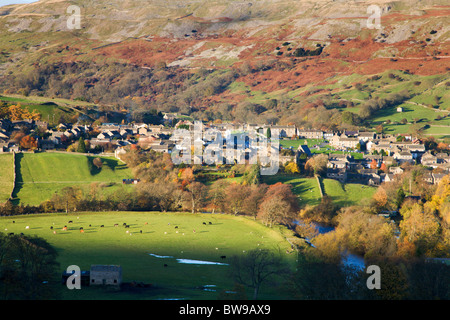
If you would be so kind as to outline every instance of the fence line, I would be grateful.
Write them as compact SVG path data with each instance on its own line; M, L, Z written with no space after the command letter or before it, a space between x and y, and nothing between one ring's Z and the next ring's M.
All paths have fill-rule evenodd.
M14 150L13 153L13 185L12 190L10 194L9 200L13 201L13 196L16 185L16 154Z
M324 197L324 195L320 181L319 176L317 175L315 175L319 188L320 193L322 198Z

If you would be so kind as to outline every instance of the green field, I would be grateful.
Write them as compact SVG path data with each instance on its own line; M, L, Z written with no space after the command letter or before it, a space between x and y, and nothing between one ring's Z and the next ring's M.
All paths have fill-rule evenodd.
M223 290L232 290L234 285L228 274L228 265L181 264L175 259L189 259L214 262L226 263L231 255L240 255L249 250L263 248L279 253L290 263L295 263L296 254L285 252L291 248L284 236L291 236L291 232L279 226L269 228L247 217L215 214L161 213L139 212L107 212L97 213L51 214L26 216L0 217L0 225L10 232L41 236L57 249L61 272L71 265L77 265L83 270L88 270L92 264L109 264L122 265L123 282L136 281L154 285L152 290L140 295L131 292L119 293L89 288L78 290L66 290L62 284L63 299L216 299L219 292ZM278 295L277 288L269 287L262 288L260 298L275 299L288 297ZM214 284L213 291L205 291L199 287ZM171 257L167 258L154 257L150 254ZM79 227L84 227L85 232L80 234ZM64 225L68 227L68 231L61 231ZM125 229L122 223L127 223L130 227ZM221 260L222 254L228 257Z
M324 194L330 196L336 205L343 206L358 205L362 201L371 197L375 193L377 188L359 184L341 184L339 181L331 179L321 179L321 182ZM278 182L282 182L292 185L292 191L298 196L301 206L310 205L314 206L319 204L321 200L320 191L316 178L302 177L298 175L276 175L274 176L263 176L263 182L269 184L274 184Z
M13 188L14 173L13 170L13 154L2 154L0 157L0 203L4 202L9 199L11 193Z
M50 124L55 125L59 124L58 120L62 117L67 119L77 115L84 113L84 111L78 110L75 108L90 108L94 106L92 103L81 101L77 101L59 98L53 98L34 96L28 96L28 97L15 94L13 95L0 95L0 101L4 101L8 104L19 104L23 109L27 108L31 112L35 110L41 114L41 120L46 121Z
M357 205L361 204L365 200L371 198L375 192L376 192L377 188L359 184L343 184L336 180L332 179L321 179L322 184L324 189L324 193L332 198L333 202L339 206L346 206Z
M292 185L292 189L293 193L297 195L301 206L310 205L315 205L319 204L321 199L319 187L315 178L301 177L298 175L280 175L266 176L262 176L262 182L268 184L274 184L279 182L286 183Z
M109 191L122 187L122 179L132 178L132 174L130 169L115 158L101 157L103 164L102 169L98 169L91 164L95 156L87 156L79 154L49 153L38 153L34 154L16 154L16 175L17 173L16 187L13 195L16 203L20 203L32 205L38 205L44 201L50 199L54 193L68 186L79 186L85 189L94 182L112 185L112 187L108 187Z

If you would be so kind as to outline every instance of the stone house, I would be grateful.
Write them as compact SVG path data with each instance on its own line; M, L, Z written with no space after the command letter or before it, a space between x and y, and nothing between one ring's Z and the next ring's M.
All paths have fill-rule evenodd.
M90 269L90 286L102 285L103 286L108 285L113 286L120 287L122 280L122 270L121 266L115 265L92 265Z

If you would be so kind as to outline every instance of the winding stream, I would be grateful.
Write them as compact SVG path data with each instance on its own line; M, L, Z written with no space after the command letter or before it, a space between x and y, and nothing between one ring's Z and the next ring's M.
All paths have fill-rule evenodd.
M352 267L358 271L363 270L366 268L364 258L358 255L357 255L347 252L342 255L342 262L345 266L349 266ZM329 232L334 231L334 227L329 226L325 226L315 222L312 222L319 234L325 234ZM305 239L309 242L311 240L309 239ZM296 222L301 224L301 221Z

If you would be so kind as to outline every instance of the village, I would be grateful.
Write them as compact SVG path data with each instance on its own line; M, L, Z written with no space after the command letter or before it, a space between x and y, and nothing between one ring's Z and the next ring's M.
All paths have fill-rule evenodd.
M252 130L278 136L280 144L278 157L281 166L293 162L300 167L314 154L325 153L328 157L326 177L345 183L353 182L376 186L384 182L391 182L403 173L402 164L421 165L429 169L424 179L431 184L438 184L443 177L450 172L450 154L433 150L427 150L423 141L410 135L394 135L371 132L353 131L344 130L340 132L301 129L293 125L281 125L226 123L204 123L203 129L215 129L223 138L223 148L226 148L226 140L235 139ZM73 147L81 138L86 144L85 153L100 154L113 154L117 159L134 145L144 152L150 150L170 154L175 148L179 148L178 141L172 138L174 131L181 128L193 132L194 122L184 119L177 121L177 117L166 113L164 117L164 124L156 125L141 123L118 124L114 123L103 123L97 126L60 123L55 127L50 127L46 121L26 120L11 121L7 119L0 119L0 153L11 152L81 152ZM244 151L239 156L243 159L238 159L235 154L229 159L224 151L224 164L248 160L251 151L248 144L243 145ZM298 147L287 146L289 141L297 142ZM317 141L313 146L308 141ZM204 147L209 142L203 142ZM26 140L29 144L21 143Z

